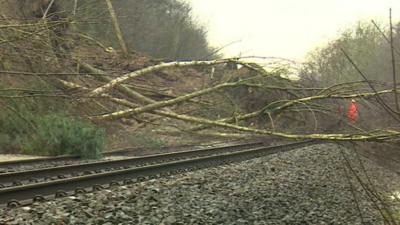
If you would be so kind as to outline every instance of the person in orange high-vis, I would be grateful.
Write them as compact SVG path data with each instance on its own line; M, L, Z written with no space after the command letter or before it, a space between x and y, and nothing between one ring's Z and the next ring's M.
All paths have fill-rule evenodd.
M358 114L358 107L354 99L352 99L350 107L348 113L348 117L350 121L354 126L356 121L357 120Z

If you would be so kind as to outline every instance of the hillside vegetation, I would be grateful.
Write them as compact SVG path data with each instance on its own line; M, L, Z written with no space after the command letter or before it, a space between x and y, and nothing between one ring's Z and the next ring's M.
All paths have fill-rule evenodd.
M130 56L119 57L117 40L105 1L76 1L60 0L53 3L43 0L27 1L21 0L15 1L1 0L0 5L0 13L2 17L0 31L0 68L1 72L0 83L1 92L0 105L4 109L0 114L0 148L2 152L21 151L37 154L75 154L77 147L87 149L86 145L95 146L94 154L105 148L104 131L88 133L93 126L80 120L87 120L87 116L97 114L99 109L111 107L97 101L91 102L71 96L74 90L68 90L63 81L74 81L83 85L94 86L101 82L82 74L75 59L84 60L116 74L154 64L160 60L154 61L150 58L186 59L213 58L212 49L207 43L205 30L196 24L191 17L190 7L186 4L176 1L113 1L128 46L131 52ZM85 134L91 136L97 144L78 144L88 138L79 130L85 129ZM112 134L115 126L121 128L120 124L109 125L96 123ZM140 136L131 138L143 144L151 144L157 140L142 141ZM165 79L159 78L153 82L159 85ZM172 30L171 25L179 26L180 31ZM120 146L118 137L115 146ZM160 93L152 93L166 98ZM68 119L72 116L79 119Z

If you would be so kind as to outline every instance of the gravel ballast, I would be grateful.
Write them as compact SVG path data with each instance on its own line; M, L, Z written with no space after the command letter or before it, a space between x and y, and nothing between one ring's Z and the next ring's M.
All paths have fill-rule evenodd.
M111 190L104 190L55 200L14 209L4 209L0 211L0 224L33 224L37 225L52 224L101 224L105 225L132 224L153 224L158 225L181 224L321 224L383 224L382 217L355 178L346 176L343 157L337 144L319 144L284 153L272 155L235 164L216 167L139 183L127 186L116 187ZM372 161L362 160L375 189L395 191L400 190L399 176L375 165ZM344 148L344 152L355 170L359 172L362 179L366 181L357 157L353 151ZM349 184L350 178L353 190ZM389 198L389 194L383 196Z

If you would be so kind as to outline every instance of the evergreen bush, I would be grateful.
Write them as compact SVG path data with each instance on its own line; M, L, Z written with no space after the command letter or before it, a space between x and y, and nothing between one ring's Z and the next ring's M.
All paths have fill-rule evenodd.
M23 147L23 152L28 154L58 156L59 155L77 155L85 159L93 159L101 157L102 153L107 142L106 134L104 129L100 129L88 123L74 119L63 114L52 114L40 117L36 120L37 128L36 133L31 135L31 136L26 142Z

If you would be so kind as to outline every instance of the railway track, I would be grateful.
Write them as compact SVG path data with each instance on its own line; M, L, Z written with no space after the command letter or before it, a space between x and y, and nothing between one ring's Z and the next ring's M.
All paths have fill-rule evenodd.
M287 151L314 143L312 140L293 143L275 146L266 146L261 142L250 143L212 148L208 148L182 152L178 152L117 160L72 165L10 173L0 174L0 182L3 186L0 190L0 206L16 206L29 204L33 201L42 201L54 197L61 197L76 193L102 189L114 185L127 184L161 176L214 166L222 164L235 162L279 152Z
M218 154L240 150L244 148L248 148L262 146L263 142L255 142L251 143L248 143L209 148L198 149L194 150L159 154L141 157L134 157L115 160L90 162L88 163L73 164L69 165L45 168L14 172L0 174L0 188L3 188L7 186L17 186L21 185L25 182L36 183L41 179L48 180L62 179L67 177L73 177L98 173L119 169L123 169L151 164L161 163L169 161L206 156L214 154Z
M0 163L0 168L15 168L21 166L35 166L42 163L57 164L70 164L79 160L80 160L80 156L73 156L67 155L69 156L63 156L49 157L29 159L16 160L2 161ZM120 156L128 156L135 152L144 150L144 148L139 147L137 148L127 148L119 149L108 152L103 153L103 157ZM162 151L172 149L172 148L177 149L183 149L192 148L197 145L181 145L183 146L171 147L165 147L160 150ZM53 166L55 165L50 165Z
M149 154L148 149L141 147L136 147L134 148L125 148L103 153L104 159L100 160L81 160L79 156L65 156L49 157L30 159L14 160L4 161L0 161L0 173L17 172L17 171L35 169L39 168L54 167L77 164L93 162L98 161L107 161L109 157L118 156L124 157L135 156L145 156ZM158 152L171 152L184 151L188 149L196 149L208 147L215 147L222 146L221 143L212 143L203 145L197 144L189 144L177 146L172 146L164 147L158 150ZM239 144L234 142L227 144L230 145Z

